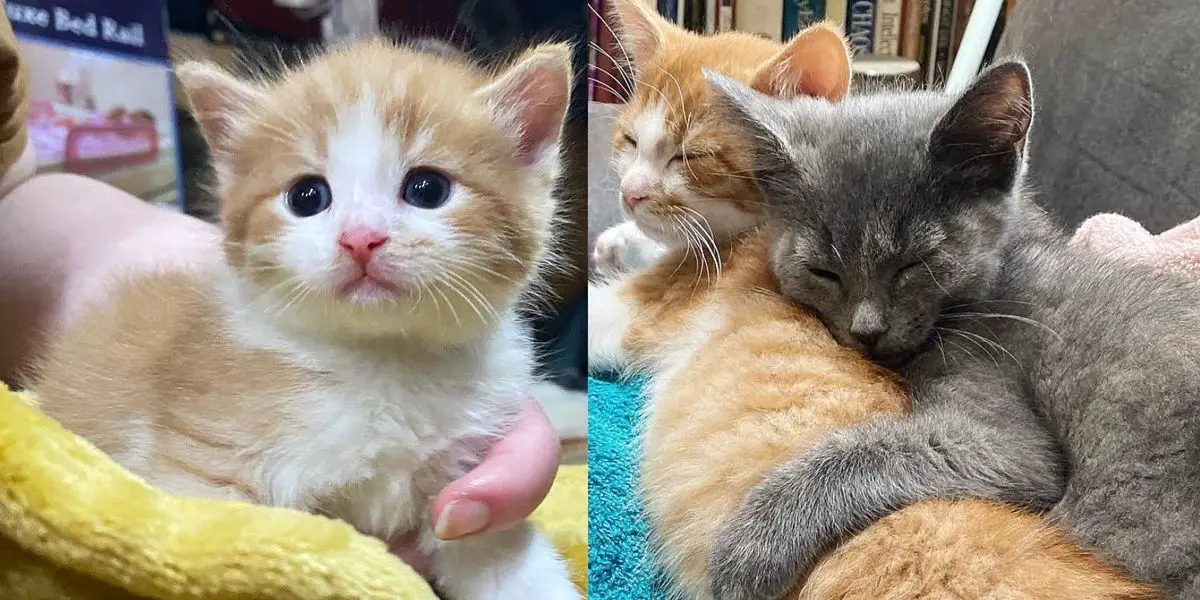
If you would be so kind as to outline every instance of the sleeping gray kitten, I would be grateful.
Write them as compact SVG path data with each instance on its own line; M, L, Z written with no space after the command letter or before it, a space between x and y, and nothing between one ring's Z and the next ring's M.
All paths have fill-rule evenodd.
M910 385L915 410L910 417L859 426L825 441L768 476L749 496L719 539L712 558L713 592L717 600L781 597L825 550L889 513L923 499L976 497L1043 509L1075 539L1176 598L1200 599L1200 285L1068 247L1066 235L1029 198L1022 186L1027 135L1033 116L1030 78L1025 65L1010 62L991 69L958 99L929 91L850 97L838 106L812 99L773 100L718 75L709 78L729 115L758 141L755 172L778 235L772 262L784 296L818 314L839 341L901 371Z

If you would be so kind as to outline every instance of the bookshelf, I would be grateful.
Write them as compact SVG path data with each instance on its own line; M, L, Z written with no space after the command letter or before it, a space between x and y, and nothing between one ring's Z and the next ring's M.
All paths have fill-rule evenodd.
M979 67L993 55L1007 20L1019 0L647 0L655 3L661 15L683 27L701 33L735 30L751 32L778 40L786 40L810 24L826 19L842 28L855 51L856 74L869 77L890 76L909 76L919 85L932 88L954 87L973 78ZM610 27L598 15L608 16L610 0L589 0L591 11L591 81L589 99L599 102L622 102L618 65L622 54Z

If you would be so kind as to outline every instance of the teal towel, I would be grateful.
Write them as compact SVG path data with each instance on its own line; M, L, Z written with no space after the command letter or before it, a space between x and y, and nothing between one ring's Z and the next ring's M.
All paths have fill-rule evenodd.
M588 460L589 470L589 597L593 600L652 600L664 597L663 587L647 552L647 530L636 485L640 418L643 400L641 381L617 382L612 379L588 378L589 424Z

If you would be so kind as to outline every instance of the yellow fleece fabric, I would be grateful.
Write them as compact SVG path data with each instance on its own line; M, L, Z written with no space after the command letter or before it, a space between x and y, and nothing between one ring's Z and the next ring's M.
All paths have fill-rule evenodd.
M43 599L103 599L150 598L166 600L275 600L435 600L435 596L423 579L390 553L381 541L360 534L340 521L291 510L231 502L176 497L156 491L34 407L34 398L13 393L0 384L0 598ZM586 466L563 466L551 493L532 519L566 557L579 588L586 592Z

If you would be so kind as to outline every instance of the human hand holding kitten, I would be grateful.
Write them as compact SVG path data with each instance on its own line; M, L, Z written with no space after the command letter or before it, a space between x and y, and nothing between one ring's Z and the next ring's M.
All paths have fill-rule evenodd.
M480 465L442 490L432 504L429 523L447 540L510 529L523 523L542 502L552 486L558 467L559 437L541 405L529 398L518 421L509 434L494 445ZM413 533L393 537L389 542L390 550L423 575L428 572L428 557L420 551Z

